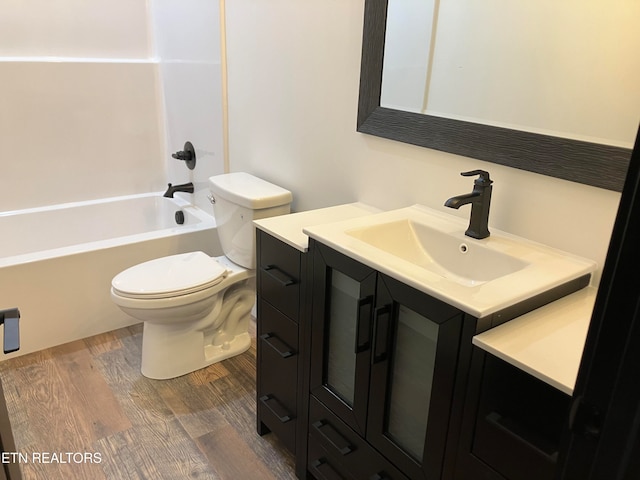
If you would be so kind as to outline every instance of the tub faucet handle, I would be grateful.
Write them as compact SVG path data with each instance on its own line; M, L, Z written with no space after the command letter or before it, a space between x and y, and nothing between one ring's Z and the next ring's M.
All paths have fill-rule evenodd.
M196 163L196 153L194 148L191 142L187 141L184 145L184 149L173 154L172 153L172 157L178 160L185 161L186 166L191 170L195 169Z

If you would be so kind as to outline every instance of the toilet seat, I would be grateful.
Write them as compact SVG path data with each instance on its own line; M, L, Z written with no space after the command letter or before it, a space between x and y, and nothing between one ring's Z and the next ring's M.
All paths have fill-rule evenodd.
M198 292L212 287L223 281L228 275L228 270L215 259L202 252L198 251L155 259L132 267L115 276L112 281L112 289L118 296L135 299L156 299L169 298Z

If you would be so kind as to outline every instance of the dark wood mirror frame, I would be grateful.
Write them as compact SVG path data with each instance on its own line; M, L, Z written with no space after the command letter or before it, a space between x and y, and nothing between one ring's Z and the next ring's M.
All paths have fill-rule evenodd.
M368 134L516 168L610 190L621 191L631 155L630 149L562 138L391 109L380 106L387 6L388 0L365 0L363 39L357 131Z

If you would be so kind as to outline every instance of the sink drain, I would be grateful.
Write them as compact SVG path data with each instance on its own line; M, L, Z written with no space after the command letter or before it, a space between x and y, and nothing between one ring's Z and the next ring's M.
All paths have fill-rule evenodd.
M463 243L459 245L459 251L464 254L468 253L468 247L466 243Z

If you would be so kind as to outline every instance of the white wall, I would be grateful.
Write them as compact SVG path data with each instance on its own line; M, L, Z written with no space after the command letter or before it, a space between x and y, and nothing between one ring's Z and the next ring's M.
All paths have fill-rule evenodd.
M207 198L209 177L224 172L223 131L222 122L222 93L220 8L218 0L150 0L156 52L159 58L164 97L166 140L166 156L167 182L178 184L192 181L197 191L193 197L197 205L206 210L212 210ZM188 170L183 162L171 158L171 154L183 148L185 141L190 141L196 149L197 162L194 171Z
M94 0L90 2L23 0L4 5L0 23L0 144L4 147L0 159L0 178L4 179L0 193L0 211L145 192L164 190L168 181L176 184L191 181L196 185L195 203L207 209L211 208L206 198L208 177L224 171L219 1L213 0ZM169 154L182 149L188 139L197 148L198 164L192 172Z
M387 210L418 203L468 218L468 206L456 211L443 207L444 201L451 196L471 191L472 182L458 173L477 168L489 170L495 182L490 220L490 226L603 262L619 200L617 193L462 157L356 133L356 118L364 0L328 0L321 2L309 0L272 0L268 2L234 0L226 5L229 100L229 157L232 171L248 171L290 189L294 194L294 209L298 211L359 200Z
M152 57L146 1L98 0L90 2L24 0L3 5L0 38L0 143L3 147L0 162L0 178L4 179L0 193L0 211L162 189L164 181L159 100L158 69Z

